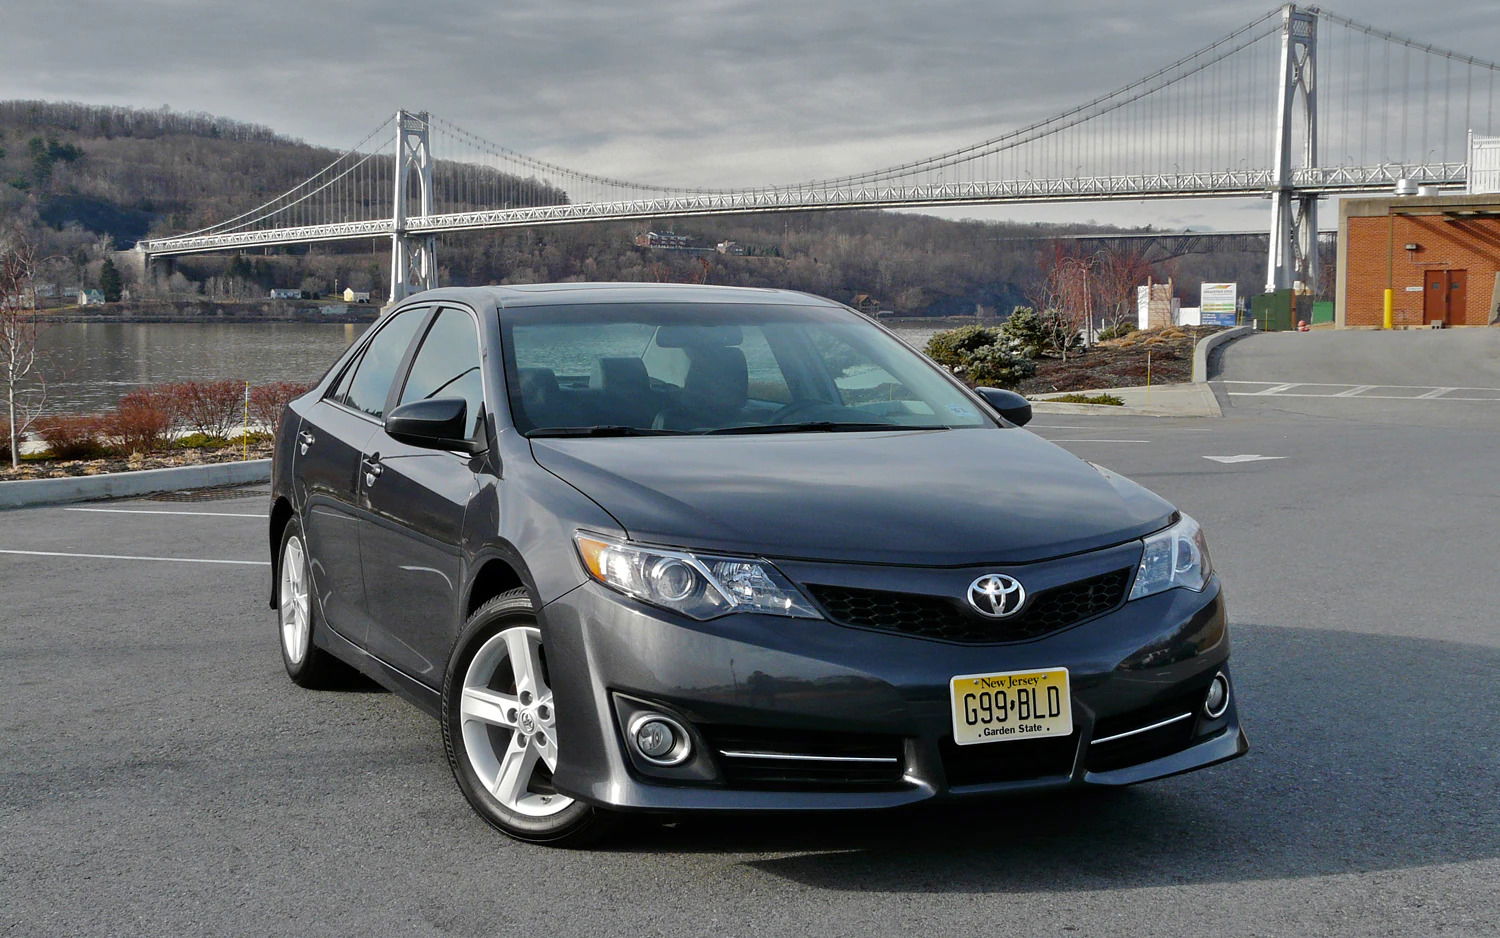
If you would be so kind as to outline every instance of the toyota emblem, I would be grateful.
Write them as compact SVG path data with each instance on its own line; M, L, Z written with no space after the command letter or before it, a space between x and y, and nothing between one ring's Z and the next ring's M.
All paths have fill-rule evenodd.
M1012 577L1001 574L988 574L978 578L971 583L967 592L967 600L973 609L988 618L1005 618L1013 615L1021 609L1026 599L1026 591L1022 584Z

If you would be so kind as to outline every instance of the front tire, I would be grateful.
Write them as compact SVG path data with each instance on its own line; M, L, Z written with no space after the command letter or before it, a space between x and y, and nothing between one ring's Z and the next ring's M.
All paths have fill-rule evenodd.
M294 683L305 688L318 689L341 686L352 676L353 670L314 643L314 632L316 619L310 560L300 523L293 517L283 530L277 565L278 587L278 631L282 660L288 675Z
M546 660L533 604L524 589L516 589L487 601L470 617L448 666L442 700L442 725L446 754L458 785L474 810L491 826L520 841L561 846L582 846L599 838L609 825L610 815L557 791L551 784L560 744L555 732L556 717Z

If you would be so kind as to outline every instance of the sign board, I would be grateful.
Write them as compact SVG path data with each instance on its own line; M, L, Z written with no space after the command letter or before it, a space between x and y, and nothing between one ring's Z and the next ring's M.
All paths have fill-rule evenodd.
M1227 326L1234 326L1236 322L1237 306L1237 283L1212 283L1204 282L1201 287L1201 295L1200 304L1202 325Z
M1137 287L1137 302L1138 328L1144 330L1149 328L1149 308L1150 290L1149 286L1143 285Z

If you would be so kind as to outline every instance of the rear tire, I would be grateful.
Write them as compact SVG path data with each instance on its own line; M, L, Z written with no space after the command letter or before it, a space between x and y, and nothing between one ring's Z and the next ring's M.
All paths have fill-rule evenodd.
M446 754L458 786L475 811L491 826L515 839L531 843L575 847L591 844L612 829L614 816L556 791L550 783L560 744L555 734L556 719L546 661L533 603L524 589L516 589L491 599L473 613L457 643L445 677L441 719Z
M294 517L288 521L283 532L277 559L276 574L278 578L278 634L282 660L288 675L296 685L311 689L322 689L346 685L356 672L316 644L313 634L317 628L316 604L306 543L299 521Z

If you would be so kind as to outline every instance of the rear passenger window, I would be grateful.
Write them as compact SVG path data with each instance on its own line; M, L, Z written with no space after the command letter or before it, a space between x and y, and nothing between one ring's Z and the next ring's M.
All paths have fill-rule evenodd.
M382 327L369 344L356 368L343 403L378 418L383 416L385 402L401 362L418 328L426 317L427 309L409 309L398 313Z
M468 422L467 436L473 437L478 429L483 410L483 395L478 338L472 318L460 309L444 308L439 312L415 356L405 385L399 399L400 404L426 399L441 398L462 398L466 401Z

